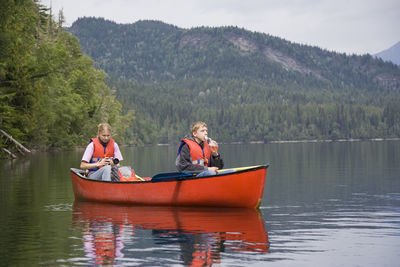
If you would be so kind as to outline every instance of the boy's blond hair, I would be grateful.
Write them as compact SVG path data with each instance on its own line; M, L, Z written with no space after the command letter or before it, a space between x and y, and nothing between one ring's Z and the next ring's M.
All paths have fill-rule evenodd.
M201 127L207 127L206 123L205 123L201 121L196 121L198 122L195 122L192 124L190 128L191 132L192 133L197 132L197 130Z

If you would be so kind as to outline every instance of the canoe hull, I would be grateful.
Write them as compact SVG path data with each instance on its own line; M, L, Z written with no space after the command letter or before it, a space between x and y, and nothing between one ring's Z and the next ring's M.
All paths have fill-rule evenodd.
M109 182L86 179L71 168L71 175L73 188L76 199L81 200L112 203L119 203L139 205L172 206L234 207L253 208L257 208L261 203L268 166L259 166L242 170L236 172L223 175L186 179L175 181L143 182Z

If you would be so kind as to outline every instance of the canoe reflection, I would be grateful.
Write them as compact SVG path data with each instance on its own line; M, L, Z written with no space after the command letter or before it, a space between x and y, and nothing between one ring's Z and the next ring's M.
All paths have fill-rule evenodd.
M268 238L261 215L258 211L252 209L212 208L166 207L124 206L100 203L84 202L75 201L73 209L73 216L74 226L82 228L86 256L94 260L96 264L112 264L116 258L124 258L124 247L133 244L135 230L141 229L146 230L151 230L154 239L160 244L180 244L182 256L185 265L208 265L220 262L220 253L227 250L238 251L249 251L263 253L268 252Z

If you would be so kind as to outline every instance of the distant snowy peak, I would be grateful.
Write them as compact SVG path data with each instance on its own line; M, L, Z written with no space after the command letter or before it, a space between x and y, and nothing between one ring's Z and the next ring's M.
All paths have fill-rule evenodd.
M388 49L378 53L373 56L378 57L384 60L385 61L390 61L400 66L400 42L397 43Z

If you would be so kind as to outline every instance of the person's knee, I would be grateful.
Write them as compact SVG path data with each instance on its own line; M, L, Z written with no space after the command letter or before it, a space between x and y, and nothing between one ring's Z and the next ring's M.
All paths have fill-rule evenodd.
M219 171L218 174L219 175L227 174L232 173L237 171L235 170L222 170L224 171Z
M102 176L102 180L107 181L111 181L111 166L109 165L105 165L107 166L102 167L103 171Z
M209 176L216 175L216 171L212 170L206 170L208 171L204 171L200 173L195 177L198 177Z

